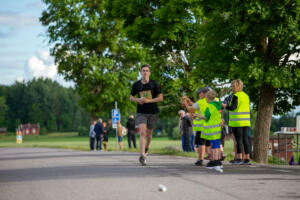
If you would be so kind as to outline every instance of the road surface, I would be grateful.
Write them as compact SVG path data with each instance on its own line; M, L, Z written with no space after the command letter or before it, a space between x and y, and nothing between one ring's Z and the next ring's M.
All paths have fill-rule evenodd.
M0 148L0 200L108 200L154 200L158 199L183 200L197 199L210 200L220 200L239 199L243 200L278 199L300 199L300 168L278 168L254 165L250 166L237 166L224 164L224 174L193 165L195 160L191 158L176 157L170 156L148 155L148 166L140 166L138 162L138 154L127 152L105 152L93 151L89 152L58 149L34 148ZM163 192L158 191L158 184L166 185L167 191Z

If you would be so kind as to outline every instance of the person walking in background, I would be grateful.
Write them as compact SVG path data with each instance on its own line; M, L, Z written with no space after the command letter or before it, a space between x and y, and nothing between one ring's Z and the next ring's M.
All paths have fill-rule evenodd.
M229 125L232 129L236 142L236 147L237 151L236 160L232 164L243 164L250 165L250 147L248 139L248 134L250 127L250 102L249 97L243 90L243 83L240 79L236 79L231 82L232 91L234 94L231 99L230 105L222 104L222 107L226 108L229 112ZM244 147L245 157L242 157L242 147Z
M102 120L100 117L94 128L94 130L96 134L96 150L102 150L102 145L103 131L103 127Z
M89 131L90 143L90 150L92 151L94 150L95 138L95 134L96 136L94 129L96 122L97 121L92 121L90 127Z
M119 121L117 121L117 128L118 142L120 150L124 149L123 148L123 142L122 144L123 139L122 130L123 132L123 127Z
M133 144L133 147L136 148L136 138L135 133L136 135L135 127L135 123L136 123L134 119L134 116L132 115L130 115L128 120L126 124L126 127L128 131L128 147L131 148L131 140Z
M192 133L192 120L186 115L185 111L181 110L177 113L179 113L181 119L180 128L180 132L182 136L183 150L189 152L193 151L192 150L190 143L190 137Z
M103 146L105 151L107 151L108 139L108 130L107 123L105 122L103 122Z
M140 72L142 79L138 81L133 84L130 96L130 100L138 103L137 108L136 123L138 126L140 134L140 154L139 161L142 165L146 165L146 154L149 148L151 142L153 129L155 128L158 117L159 109L156 103L163 101L163 96L161 88L157 82L153 80L149 79L151 74L150 69L150 65L146 64L141 66ZM134 97L138 94L138 98ZM147 136L147 142L145 141Z

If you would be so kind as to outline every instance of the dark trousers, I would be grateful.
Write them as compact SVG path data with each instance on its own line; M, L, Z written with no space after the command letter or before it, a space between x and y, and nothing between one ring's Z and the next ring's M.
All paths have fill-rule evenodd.
M90 137L90 150L94 150L95 138L96 137Z
M183 151L191 152L192 150L191 145L191 141L190 143L191 138L189 134L183 134L182 139Z
M100 136L96 136L96 150L99 150L97 149L102 150L102 137Z
M232 129L236 140L237 153L239 154L242 153L242 149L243 145L244 147L245 154L249 154L250 152L250 147L248 139L248 135L249 127L233 127Z
M131 140L135 149L136 147L136 138L135 134L128 134L128 145L130 149L131 147Z
M190 137L190 141L191 151L194 152L194 135L193 133Z

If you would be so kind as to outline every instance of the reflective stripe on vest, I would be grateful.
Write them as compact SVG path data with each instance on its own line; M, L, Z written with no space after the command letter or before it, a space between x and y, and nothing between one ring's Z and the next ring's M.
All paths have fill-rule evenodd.
M250 127L250 103L248 95L242 91L241 92L237 92L234 94L238 99L238 104L236 109L232 111L229 111L229 126L234 127ZM231 102L230 103L231 105Z

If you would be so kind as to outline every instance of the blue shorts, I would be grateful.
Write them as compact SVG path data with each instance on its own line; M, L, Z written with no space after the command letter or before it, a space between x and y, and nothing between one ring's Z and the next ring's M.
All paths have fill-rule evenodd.
M213 149L221 148L220 147L220 139L216 139L218 140L210 140L212 150Z
M118 136L118 142L122 142L123 137L122 136Z

